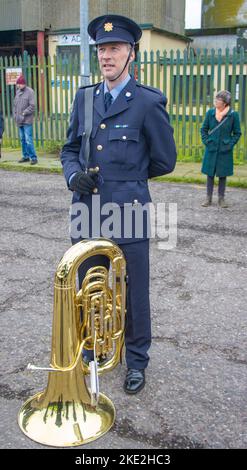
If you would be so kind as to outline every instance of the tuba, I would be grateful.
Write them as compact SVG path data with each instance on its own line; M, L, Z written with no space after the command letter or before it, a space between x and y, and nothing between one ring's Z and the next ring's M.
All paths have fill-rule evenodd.
M99 438L111 428L115 419L115 407L108 397L98 392L98 387L94 385L94 389L89 390L85 379L93 363L97 370L97 360L88 364L83 360L82 349L93 350L96 359L103 355L106 359L103 364L98 366L98 374L111 370L120 362L124 338L124 329L126 309L126 264L124 256L118 245L107 239L84 240L71 247L64 255L59 264L55 275L51 365L47 368L28 365L28 369L39 370L45 370L49 371L47 388L27 400L19 411L18 422L21 429L30 439L46 445L62 447L82 445ZM103 266L97 266L89 269L78 292L76 286L76 275L79 267L85 260L94 255L103 255L108 258L110 270ZM98 375L96 370L96 384Z

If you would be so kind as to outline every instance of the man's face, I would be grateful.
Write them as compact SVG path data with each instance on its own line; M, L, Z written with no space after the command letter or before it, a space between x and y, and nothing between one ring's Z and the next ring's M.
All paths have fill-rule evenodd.
M100 44L97 50L98 54L98 58L101 72L105 80L109 79L112 80L120 74L124 67L126 63L130 50L130 45L126 43L109 43L105 44ZM130 63L134 60L134 52L131 53ZM129 70L126 68L127 72Z

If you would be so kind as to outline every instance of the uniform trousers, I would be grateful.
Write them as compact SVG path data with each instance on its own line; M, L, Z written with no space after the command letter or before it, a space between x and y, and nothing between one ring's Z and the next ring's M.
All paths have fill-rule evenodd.
M126 363L128 368L139 369L143 369L147 367L149 360L148 350L151 344L151 325L150 312L149 289L149 240L145 240L127 244L121 244L120 247L124 254L126 259L127 280L127 311L125 333ZM89 258L80 266L78 271L79 275L79 286L81 287L83 280L88 269L92 267L102 265L109 269L109 262L108 258L102 255L97 255ZM73 244L81 240L72 240ZM92 360L92 355L88 357Z

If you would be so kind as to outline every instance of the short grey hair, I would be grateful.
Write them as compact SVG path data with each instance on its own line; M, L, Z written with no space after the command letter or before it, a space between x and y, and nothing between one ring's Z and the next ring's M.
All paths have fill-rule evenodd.
M221 90L223 91L219 91L216 95L216 99L219 99L223 101L226 105L230 105L231 103L231 94L230 92L226 90Z

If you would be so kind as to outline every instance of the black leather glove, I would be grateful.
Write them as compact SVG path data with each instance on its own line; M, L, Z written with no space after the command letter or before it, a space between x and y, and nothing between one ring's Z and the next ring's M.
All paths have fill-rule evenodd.
M87 195L93 192L93 191L96 186L95 182L93 178L90 174L91 173L87 174L82 171L78 171L72 178L69 187L74 191L76 191L80 193L80 194Z

